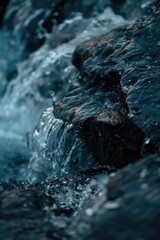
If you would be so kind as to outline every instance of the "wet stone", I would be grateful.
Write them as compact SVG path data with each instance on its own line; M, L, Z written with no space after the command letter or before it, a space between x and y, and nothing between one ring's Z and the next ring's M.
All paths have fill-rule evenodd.
M137 240L159 239L160 199L159 183L160 173L159 145L160 141L159 80L160 74L159 67L160 63L159 44L160 32L159 28L160 16L160 4L158 0L104 0L57 0L53 1L23 0L12 0L0 2L0 48L1 52L0 61L0 239L7 240L50 240L100 240L113 239L126 240L130 239Z
M143 132L130 121L127 116L127 110L123 101L123 96L115 89L107 91L101 89L96 88L92 88L88 90L80 88L70 93L60 102L55 105L54 111L57 117L62 118L67 121L73 124L77 129L79 135L84 141L92 153L94 157L100 164L118 168L122 167L131 162L138 159L140 156L141 149L141 145L143 141Z
M120 84L121 90L125 97L128 110L128 115L133 123L135 124L145 133L146 137L150 137L155 144L159 144L159 124L160 118L158 108L159 110L159 80L158 82L159 74L159 48L157 44L157 40L160 35L158 28L160 17L159 10L150 16L145 17L135 24L115 30L98 40L92 40L84 44L82 51L81 46L76 49L73 58L73 64L80 69L82 77L81 84L90 86L98 85L105 86L108 92L110 87L115 88L118 82L113 82L118 80ZM107 48L112 49L112 51L108 51ZM146 56L142 59L140 56ZM120 75L114 75L118 73Z
M145 158L133 165L127 167L121 171L118 171L114 176L110 178L108 186L108 199L106 202L105 209L102 215L97 217L92 226L93 227L94 225L95 231L87 238L92 239L105 239L109 238L112 239L116 239L118 235L121 239L126 239L131 238L136 239L140 238L147 239L151 237L158 239L159 232L159 218L160 214L159 207L159 195L160 197L159 184L160 176L159 174L160 160L158 155L152 155ZM112 208L107 204L112 203ZM116 206L115 204L120 204L113 208L113 205Z

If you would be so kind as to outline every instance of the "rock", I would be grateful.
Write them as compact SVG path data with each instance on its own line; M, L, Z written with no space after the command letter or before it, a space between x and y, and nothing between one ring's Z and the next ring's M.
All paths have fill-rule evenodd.
M65 120L73 124L77 129L79 134L83 139L92 153L96 160L103 165L110 165L108 166L119 168L124 166L130 162L137 160L140 156L141 146L143 139L143 132L132 123L127 117L127 109L125 108L124 97L121 93L120 89L109 89L108 91L105 89L97 88L86 89L80 88L69 93L59 104L57 103L54 109L56 116Z
M159 38L160 6L158 0L133 1L129 0L86 1L60 0L53 1L21 0L11 0L3 18L3 26L10 30L26 44L24 55L36 51L16 68L16 57L7 60L7 64L0 66L5 73L7 81L12 80L17 73L17 78L9 84L1 105L0 119L2 136L0 144L1 177L0 181L0 239L15 239L19 240L46 239L96 240L101 239L159 239L160 196L159 185L160 176L159 172L160 164L159 147L160 143L159 84L160 71ZM28 131L32 131L44 108L48 108L42 115L38 124L32 134L27 134L29 147L32 155L28 164L29 155L26 149L24 137ZM77 70L71 64L71 54L75 46L85 40L86 42L78 46L73 55L72 61ZM112 9L117 13L131 20L126 20L122 17L113 13ZM12 56L18 54L17 47L13 52ZM22 44L14 43L18 48ZM103 11L104 6L113 8L108 8ZM25 179L36 183L32 184ZM111 31L115 26L119 27ZM44 42L44 46L38 49ZM6 89L6 79L4 83ZM3 137L8 134L8 138Z
M79 210L95 204L95 200L100 193L105 190L104 186L107 181L107 176L99 174L86 174L82 173L72 177L67 176L63 178L44 183L40 183L29 185L23 185L16 188L18 189L9 189L6 185L0 194L1 215L0 216L0 237L3 239L15 239L19 240L24 239L61 239L65 236L69 236L72 237L69 227L74 220Z
M151 0L135 0L134 2L131 0L111 0L111 5L112 7L116 13L121 15L125 17L125 18L132 19L138 18L145 15L150 14L155 10L155 6L159 4L159 1L155 0L149 1Z
M112 165L119 168L139 158L143 153L145 142L143 136L155 145L154 150L156 152L160 142L160 137L159 127L160 123L159 104L160 100L159 95L160 86L158 79L160 75L159 68L159 47L158 40L160 36L160 32L158 27L160 19L160 13L157 7L154 13L139 20L134 24L119 28L100 38L92 40L80 45L75 51L73 55L73 63L79 69L81 76L79 80L82 87L70 93L59 103L55 107L55 112L56 116L72 123L76 125L80 134L96 159L103 164Z
M105 209L102 215L92 222L94 222L91 228L95 229L90 237L83 238L86 239L131 239L140 239L138 238L148 239L152 238L154 239L158 239L160 233L159 226L160 210L159 212L160 206L159 199L160 195L159 182L160 178L159 171L160 163L160 159L158 155L152 155L145 158L133 165L131 165L116 173L115 176L111 177L108 186L108 199L103 207L100 208Z
M154 14L139 20L134 24L113 31L99 39L92 40L77 48L73 56L73 62L80 71L81 73L81 84L86 85L90 88L96 86L105 88L107 92L111 88L120 88L121 94L126 102L126 112L127 110L129 119L141 129L141 131L145 133L145 137L149 139L158 147L160 142L159 135L160 137L159 126L160 122L159 107L159 94L160 86L158 80L160 74L159 69L159 40L160 32L158 27L160 19L160 13L157 9Z

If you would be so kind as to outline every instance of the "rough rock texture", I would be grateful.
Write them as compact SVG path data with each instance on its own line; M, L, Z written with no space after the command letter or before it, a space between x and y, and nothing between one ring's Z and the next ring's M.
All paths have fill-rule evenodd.
M21 240L38 239L63 239L64 235L68 239L72 238L72 231L70 227L77 215L77 211L95 204L95 198L105 189L106 179L108 177L100 174L95 176L95 173L89 173L87 174L81 173L72 178L67 176L60 179L56 179L52 182L40 183L32 185L19 186L16 190L14 185L4 187L5 191L0 185L0 204L1 208L0 223L0 235L1 239L15 239ZM73 235L73 239L75 239L75 235Z
M154 142L159 143L159 135L160 137L159 126L159 88L160 86L158 81L160 60L159 57L159 40L160 32L158 27L160 20L160 16L159 11L154 14L154 18L152 15L142 19L133 25L112 32L108 35L94 43L94 47L90 49L92 55L87 60L83 61L81 68L84 75L82 76L87 76L87 79L92 79L93 83L102 81L106 88L110 85L114 87L116 79L119 81L123 92L126 95L129 112L131 118L145 133L147 137L152 139ZM150 98L154 92L154 98ZM94 67L97 61L99 64ZM119 76L115 79L114 75ZM153 110L157 109L157 111Z
M133 166L129 166L121 171L117 172L115 176L111 177L108 186L108 200L104 207L106 209L102 215L95 222L92 226L95 230L93 234L91 239L152 239L159 239L160 229L159 230L160 216L160 204L159 200L160 194L159 184L160 178L159 170L160 164L160 160L159 155L152 155L144 159L137 163Z
M33 184L25 182L12 182L12 178L0 184L0 239L6 240L10 239L29 240L59 239L84 240L115 239L126 240L130 239L137 240L159 239L160 233L159 227L160 219L160 192L159 188L160 176L160 158L159 154L160 140L160 85L159 81L160 75L160 40L160 6L159 1L143 0L139 1L123 0L119 1L103 1L105 6L109 6L117 13L135 21L122 27L117 28L108 33L80 44L74 51L72 61L78 72L78 83L66 88L64 92L70 91L58 102L54 102L54 107L45 112L42 116L38 126L32 134L33 150L32 157L35 172L47 174L45 164L50 167L51 174L56 167L61 173L58 178L51 181L42 182L41 178L37 178L41 182ZM51 51L56 47L73 39L79 31L83 31L87 23L87 17L102 11L102 1L62 1L11 0L7 8L7 3L0 5L2 14L0 19L2 26L18 35L26 44L26 50L30 52L36 51L44 42L48 33L52 32L52 36L37 55L31 55L32 69L29 68L30 62L25 62L21 67L18 74L22 71L26 77L22 78L23 83L31 82L28 92L27 85L19 84L20 92L13 90L16 85L12 85L8 92L11 97L10 105L14 99L17 109L22 109L18 116L25 115L26 109L23 104L27 100L34 100L34 90L47 100L50 96L50 90L59 94L59 98L63 95L57 82L66 87L66 79L75 77L75 70L68 62L70 52L66 51L66 55L61 54L59 50ZM1 174L5 176L9 165L18 174L20 166L26 164L29 154L22 148L20 152L17 146L21 146L17 141L14 145L6 139L7 143L3 142L0 149L3 160L7 158L1 169ZM56 33L56 26L79 11L82 13L86 19L81 23L75 20L75 25L69 26ZM96 163L93 169L89 167L87 155L91 156ZM68 175L64 175L68 163L74 171L77 165L78 172L70 171ZM80 165L85 161L86 170L77 164L78 150L81 157ZM31 106L42 107L38 97ZM12 147L16 149L15 155L8 154ZM13 97L15 92L21 95L21 99ZM46 61L42 58L43 52L46 57ZM85 152L80 150L84 146ZM52 67L53 71L47 71ZM24 93L28 98L24 99ZM26 158L20 158L25 154ZM20 142L25 139L19 138ZM57 59L56 55L61 55ZM6 10L6 14L2 13Z
M120 91L116 89L106 90L96 87L88 90L84 89L79 89L68 94L63 100L63 101L56 105L55 111L57 116L75 124L76 128L80 135L84 140L96 159L102 164L112 166L118 168L123 166L130 162L138 159L140 155L141 146L143 139L143 132L132 123L127 117L127 110Z
M160 178L159 170L160 164L160 160L159 155L151 155L134 164L127 167L110 176L106 191L106 180L107 176L99 174L95 170L88 173L81 173L72 178L66 176L65 178L59 179L49 182L31 185L20 186L15 189L15 186L4 186L0 188L1 193L0 198L1 211L0 220L0 237L3 239L46 239L87 239L91 240L102 239L140 239L138 238L148 239L152 238L158 240L160 232L159 228L160 206L159 198L160 194L159 184Z
M156 4L158 4L158 1L156 0L151 0L153 1L147 0L133 0L135 1L129 0L111 0L111 5L115 12L122 15L127 18L133 19L141 17L143 15L150 14L153 12L154 12Z
M160 75L159 68L160 61L159 54L159 40L160 32L158 27L160 20L160 16L159 9L152 14L139 20L134 24L113 31L99 39L89 41L79 46L75 51L73 58L73 62L80 71L81 75L80 80L82 87L68 94L60 103L56 104L55 111L58 117L62 118L80 126L80 132L84 132L83 136L96 158L100 158L107 163L109 158L109 163L119 167L124 165L123 161L127 163L133 159L128 156L134 156L136 160L140 155L140 150L142 155L146 150L142 147L143 135L144 134L147 145L151 144L150 151L155 151L159 149L160 125L160 111L159 107L160 97L159 93L160 89L160 85L158 79ZM114 153L118 155L121 160L116 164L117 157ZM125 146L124 142L128 145L129 149ZM76 99L72 103L71 99Z

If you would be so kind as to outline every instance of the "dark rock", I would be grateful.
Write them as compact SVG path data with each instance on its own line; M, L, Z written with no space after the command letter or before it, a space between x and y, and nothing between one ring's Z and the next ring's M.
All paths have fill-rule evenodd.
M94 229L92 236L83 239L137 239L141 238L144 239L148 239L152 238L158 240L160 232L159 228L160 212L160 201L159 203L160 193L159 184L160 178L159 171L160 163L160 159L158 155L151 155L151 156L141 160L137 163L117 172L115 176L111 177L108 185L108 199L105 204L104 208L101 205L101 209L104 209L105 209L103 214L93 221L92 229Z
M76 91L71 92L58 104L56 104L55 109L56 116L70 122L74 124L77 129L79 134L83 139L89 148L96 160L102 164L112 166L119 168L124 166L130 162L137 160L140 156L141 146L143 139L143 134L127 117L127 110L123 101L123 96L121 96L121 91L113 88L109 88L109 90L98 89L98 87L87 90L81 88Z
M71 236L68 230L74 220L78 210L89 205L93 205L97 195L102 191L104 185L101 179L105 179L106 180L107 176L101 176L101 174L78 174L72 178L68 176L63 178L54 180L50 182L33 184L31 185L24 185L15 189L11 189L9 190L4 187L3 191L0 194L0 204L1 208L0 223L0 237L3 239L19 239L17 240L26 239L61 239L65 236L69 235ZM84 198L80 198L82 194Z
M80 84L92 86L103 85L108 89L112 86L114 88L119 81L123 93L126 99L126 103L128 107L128 115L132 122L138 126L145 134L145 136L155 143L159 145L160 140L159 138L160 134L159 129L160 120L159 109L159 91L160 86L158 80L160 75L159 68L160 59L159 56L159 41L160 33L159 29L160 15L159 9L152 15L141 19L134 24L126 27L115 30L98 40L92 40L77 48L73 56L73 62L80 70L83 77Z
M12 31L26 43L26 50L30 52L37 50L46 40L45 47L30 56L29 60L17 67L15 57L0 67L10 82L18 73L18 78L11 84L3 103L7 102L6 115L7 123L1 126L3 136L9 132L12 141L2 138L0 145L1 160L0 181L0 239L22 240L67 239L79 240L118 239L123 240L134 239L159 239L160 199L159 180L160 159L159 155L160 137L159 90L160 64L159 43L160 33L159 27L160 19L159 0L132 1L128 0L88 1L60 0L52 1L24 0L11 0L3 20L3 26ZM74 52L72 61L79 71L78 82L67 84L75 78L76 71L70 64L70 51L63 49L69 47L73 50L74 41L55 51L57 46L76 38L78 33L84 30L89 21L94 19L104 6L111 6L114 11L128 19L143 17L129 25L118 28L104 35L81 44ZM28 122L36 122L42 109L51 105L50 99L52 94L56 100L63 96L62 100L54 104L54 111L51 106L44 113L29 142L32 153L32 157L28 166L31 177L27 174L28 180L41 182L33 184L19 182L27 175L26 164L29 157L24 146L24 138L14 138L14 131L23 132L29 131ZM75 16L79 16L77 11L81 11L83 21L78 21L67 25L66 19L71 19L72 23ZM12 55L18 55L17 47ZM51 37L46 39L46 35L52 32ZM10 129L16 123L13 133ZM115 16L110 9L108 13ZM19 48L20 44L13 43ZM5 80L4 87L7 85Z
M129 0L111 0L111 6L116 13L121 15L125 17L125 18L132 19L138 18L145 15L150 14L155 10L155 6L159 4L159 1L157 0L151 0L153 1L147 0L133 0L135 1Z

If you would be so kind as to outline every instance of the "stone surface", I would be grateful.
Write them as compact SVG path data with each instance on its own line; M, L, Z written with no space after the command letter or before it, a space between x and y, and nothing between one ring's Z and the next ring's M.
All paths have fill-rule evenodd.
M111 177L108 186L108 200L104 207L105 209L103 214L95 220L95 224L92 225L92 229L96 229L93 232L92 237L87 239L140 239L149 239L153 238L158 240L160 232L159 228L160 218L160 205L159 201L160 193L159 185L160 177L159 171L160 163L160 159L158 155L154 155L143 159L133 166L129 166L121 171L117 172L115 176Z
M57 117L61 118L75 125L79 134L85 142L95 158L99 162L103 165L108 165L112 167L119 168L124 166L130 162L132 162L140 157L141 145L143 141L143 132L138 128L128 119L127 115L127 111L124 100L124 97L120 90L121 89L111 89L107 90L100 88L98 86L87 90L80 88L71 92L64 98L62 102L56 104L54 111Z
M73 62L80 71L80 83L82 87L68 94L60 103L56 105L55 111L58 116L75 124L80 125L80 129L84 132L85 138L96 158L101 158L105 161L107 153L107 149L112 152L108 156L112 163L112 155L116 159L113 152L115 148L119 157L121 156L124 161L125 157L122 152L124 151L129 161L129 153L123 144L123 140L127 143L129 147L133 146L134 137L140 150L137 151L135 146L131 155L138 159L138 155L132 154L142 150L141 155L145 149L145 145L151 145L149 152L156 152L159 147L159 141L160 131L159 133L160 117L159 105L160 99L160 85L158 80L160 75L159 68L159 40L160 32L158 27L160 20L160 14L159 10L155 10L154 14L152 14L139 20L134 24L113 31L99 39L92 40L81 45L76 49L73 55ZM101 153L95 154L96 149L100 149ZM145 137L144 143L142 144L143 132ZM132 142L128 143L131 135Z
M94 205L98 195L104 191L104 199L106 194L105 187L107 180L107 176L100 174L90 173L86 174L82 173L72 177L67 176L60 179L56 179L50 182L40 183L32 185L22 185L15 189L15 186L11 187L5 186L0 186L0 204L1 208L0 223L0 235L1 239L39 239L61 239L64 237L72 239L72 233L73 231L70 227L77 217L77 212L82 210L84 208Z
M0 74L1 78L0 123L0 239L33 240L43 239L97 240L102 239L138 240L159 239L160 205L160 192L159 188L160 176L160 158L159 154L160 134L160 95L159 72L160 58L159 50L160 46L159 38L160 8L159 0L124 0L101 0L63 1L11 0L0 5L0 21L3 28L1 42ZM81 44L74 51L71 64L71 55L77 44ZM28 134L33 128L38 123L33 133ZM9 37L9 43L3 47L5 42ZM11 40L12 46L8 48Z

